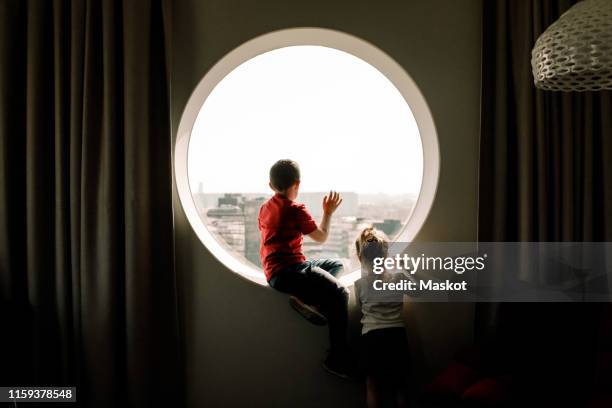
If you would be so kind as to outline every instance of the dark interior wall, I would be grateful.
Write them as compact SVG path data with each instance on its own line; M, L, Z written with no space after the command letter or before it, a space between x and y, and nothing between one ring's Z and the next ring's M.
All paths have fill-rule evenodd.
M479 125L481 0L409 0L399 1L311 0L305 3L282 0L174 0L172 14L173 124L175 132L189 94L212 65L233 48L258 35L284 28L309 26L331 28L353 34L374 44L397 60L415 80L427 100L437 126L441 153L441 173L437 197L429 217L418 237L421 241L471 241L476 239L477 163ZM326 329L308 325L289 308L285 297L245 280L226 269L202 245L190 227L175 193L176 252L187 364L187 396L190 406L354 406L363 404L362 385L336 380L322 371L320 364L327 346ZM446 361L455 350L472 340L472 305L413 304L408 307L407 321L412 349L421 380Z

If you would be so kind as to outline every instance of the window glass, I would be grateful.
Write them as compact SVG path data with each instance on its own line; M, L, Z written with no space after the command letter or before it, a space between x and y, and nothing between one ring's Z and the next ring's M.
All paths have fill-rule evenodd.
M398 235L409 219L420 190L423 173L423 152L418 127L410 108L398 90L381 72L360 58L334 48L301 45L276 49L259 55L241 64L221 80L206 99L197 116L189 142L187 167L190 189L198 212L205 226L226 251L243 262L258 267L260 238L257 221L259 206L273 194L268 185L268 169L278 159L289 158L299 162L302 177L298 202L303 202L318 222L322 213L321 200L328 190L340 191L344 202L332 218L330 237L326 243L319 244L306 238L304 242L305 255L309 258L341 258L352 270L357 268L353 240L363 227L373 224L392 238Z

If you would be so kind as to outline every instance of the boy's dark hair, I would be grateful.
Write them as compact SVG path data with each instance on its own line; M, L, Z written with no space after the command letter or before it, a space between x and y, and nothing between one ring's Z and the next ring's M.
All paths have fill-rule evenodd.
M282 192L286 191L287 189L300 180L300 170L297 162L287 159L283 159L278 161L271 167L269 175L270 177L270 182L275 190Z

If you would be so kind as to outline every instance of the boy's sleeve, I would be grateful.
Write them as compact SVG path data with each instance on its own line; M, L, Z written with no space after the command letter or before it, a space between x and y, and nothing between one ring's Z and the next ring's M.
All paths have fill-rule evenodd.
M303 204L295 206L295 211L298 229L303 233L301 234L307 235L317 229L317 225L316 222L310 213Z

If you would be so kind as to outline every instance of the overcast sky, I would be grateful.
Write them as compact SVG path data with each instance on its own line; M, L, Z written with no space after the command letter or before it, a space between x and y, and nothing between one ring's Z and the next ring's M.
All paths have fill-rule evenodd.
M398 91L384 75L363 60L341 51L320 46L295 46L275 50L258 56L240 65L219 83L205 102L197 118L190 142L188 164L191 189L196 192L201 181L205 192L268 192L268 168L279 158L290 158L299 162L302 172L301 191L327 191L331 189L364 193L416 194L419 190L422 172L422 150L417 126L411 111Z

